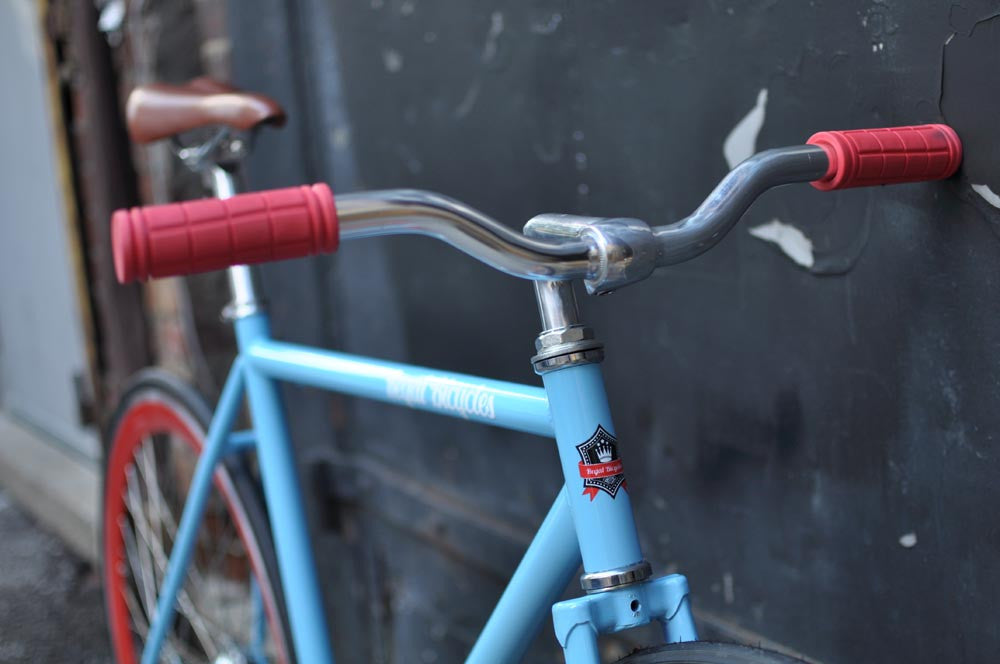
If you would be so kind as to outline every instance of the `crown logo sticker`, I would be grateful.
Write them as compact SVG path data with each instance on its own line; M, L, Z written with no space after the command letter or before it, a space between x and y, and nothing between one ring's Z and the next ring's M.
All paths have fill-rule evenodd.
M595 449L596 454L599 462L604 463L610 461L614 458L615 452L613 445L605 442L600 442Z
M586 441L576 446L581 458L579 465L579 473L583 480L584 494L589 496L592 502L601 490L615 498L619 489L625 485L622 463L618 454L616 438L599 424L593 435Z

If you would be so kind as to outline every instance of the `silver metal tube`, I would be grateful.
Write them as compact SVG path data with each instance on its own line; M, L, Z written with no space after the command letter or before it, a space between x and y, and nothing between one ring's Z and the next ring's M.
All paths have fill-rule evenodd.
M530 238L501 224L488 216L451 198L419 190L387 190L340 195L336 202L341 241L391 235L420 235L438 239L495 268L512 275L533 280L567 280L587 277L590 264L588 243L577 240L562 242Z
M723 238L761 194L773 186L820 179L829 167L825 151L818 146L806 145L763 151L733 169L693 214L676 223L651 229L645 223L631 219L594 219L574 216L544 215L533 227L538 234L525 235L460 202L438 194L416 190L390 190L341 195L336 202L342 240L394 235L420 235L436 238L485 263L508 274L537 281L585 280L590 292L605 292L647 277L653 268L682 262L703 253Z
M535 281L534 285L543 331L565 328L579 323L579 315L576 297L571 282L541 281Z
M673 265L690 259L713 247L736 224L754 201L770 187L797 182L806 182L822 178L828 167L828 159L823 149L813 144L768 150L757 154L736 166L717 186L696 211L681 221L652 229L659 246L656 262L657 266Z
M211 179L211 187L215 198L224 199L230 198L236 194L236 183L233 174L223 168L216 165L211 167L209 171Z
M256 295L252 269L246 265L236 265L230 267L227 272L232 298L224 313L226 318L240 318L257 312L260 307L260 303Z
M257 299L253 271L248 265L235 265L228 268L227 272L231 293L231 300L225 309L224 314L226 318L237 318L252 314L259 310L260 304ZM226 199L236 195L237 191L236 179L232 173L221 167L214 165L209 171L211 179L211 186L214 196L220 199Z

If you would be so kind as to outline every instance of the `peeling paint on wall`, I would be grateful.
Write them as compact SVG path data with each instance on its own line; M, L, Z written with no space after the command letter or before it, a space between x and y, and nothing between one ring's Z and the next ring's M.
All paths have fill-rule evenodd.
M776 245L790 258L797 264L803 267L812 268L815 262L812 241L799 229L791 225L784 223L777 219L773 219L769 222L749 229L751 235L766 242L770 242Z
M768 91L765 87L759 91L755 106L734 127L725 140L723 146L723 152L730 169L751 156L756 152L756 146L757 138L765 120Z
M1000 587L994 542L962 533L991 531L989 512L967 508L990 497L989 438L961 432L1000 430L1000 414L982 340L1000 335L999 321L977 313L1000 255L1000 214L968 185L981 182L1000 195L1000 168L936 184L860 189L824 195L803 184L774 190L756 204L737 238L656 280L586 306L603 310L602 336L620 357L604 367L609 388L620 395L619 429L649 444L632 451L649 470L636 476L637 518L651 560L662 572L689 572L713 635L751 628L818 661L954 661L995 661L1000 639L984 593L951 593L947 584L921 583L951 561L965 561L963 582L979 588ZM733 3L504 3L417 3L404 22L400 0L386 1L380 13L326 0L291 2L293 22L282 2L245 0L273 15L269 24L248 9L231 14L255 34L280 33L266 41L242 35L241 84L279 91L293 104L304 100L302 136L337 126L319 96L294 86L330 87L327 64L312 55L322 47L343 55L344 88L328 91L349 106L357 174L370 188L418 186L441 190L503 219L521 219L542 209L677 219L714 187L727 164L771 146L795 143L818 129L933 121L950 5L893 0ZM321 573L334 584L363 580L331 610L334 633L355 633L342 660L461 661L505 581L523 552L523 541L480 528L376 477L339 464L328 489L308 504L328 522ZM492 272L444 246L369 242L337 257L264 268L270 292L290 303L311 287L325 307L286 307L274 319L292 338L314 333L324 346L517 381L533 381L521 344L496 344L486 353L462 343L471 335L489 333L500 310L503 328L530 339L538 324L521 282ZM461 418L436 418L361 400L309 401L289 400L305 462L338 454L378 459L425 491L447 490L447 502L471 507L485 519L538 524L553 493L547 478L559 468L534 439L498 429L468 429ZM956 56L976 20L995 9L982 0L952 0L968 8L948 51L944 114L951 122L989 128L995 56ZM276 167L270 148L312 178L337 181L336 163L305 140L262 141L250 171L256 189L288 184L288 171ZM714 544L746 555L699 557L699 542L661 526L667 513L682 521L708 523ZM885 606L922 606L922 611L899 611L890 630L870 629L885 621L885 608L858 602L873 575L885 580ZM260 67L261 57L286 57L287 28L308 37L286 68ZM777 526L789 529L780 553L742 543ZM858 537L872 543L871 575L850 574ZM558 645L545 627L526 662L551 662ZM972 160L997 144L960 128ZM381 51L391 45L405 58L398 75L386 73ZM943 375L963 398L959 409L942 395ZM761 475L790 478L777 493ZM908 550L898 540L911 531L920 541ZM654 332L635 336L636 315ZM459 444L469 436L483 438L486 447ZM977 97L964 97L963 69ZM788 573L777 593L768 579Z
M384 67L387 72L396 73L401 70L403 63L403 58L401 54L394 49L389 48L383 50L382 54Z
M1000 81L995 73L996 55L1000 46L1000 16L992 6L987 17L977 20L978 11L953 5L950 17L956 32L948 36L942 52L940 111L945 121L956 130L963 143L962 173L970 182L983 183L972 188L991 205L1000 207L989 194L1000 191L1000 154L994 147L997 143L997 115L1000 111Z
M480 80L477 78L470 86L459 105L455 109L454 116L460 119L466 117L472 110L475 105L478 98L481 86Z
M496 11L491 14L491 23L484 44L482 54L482 62L487 63L492 62L496 56L497 52L497 43L500 36L504 30L504 24L503 13Z
M973 184L971 186L973 190L991 205L1000 209L1000 195L996 194L987 184Z
M547 20L532 23L531 27L531 31L536 34L547 35L554 33L557 29L562 20L562 15L559 13L554 13L549 16Z

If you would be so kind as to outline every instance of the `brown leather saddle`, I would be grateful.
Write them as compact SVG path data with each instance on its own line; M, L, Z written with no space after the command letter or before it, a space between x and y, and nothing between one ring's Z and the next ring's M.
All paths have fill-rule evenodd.
M277 102L263 95L244 91L206 77L200 77L181 85L173 85L157 83L137 87L130 93L126 106L126 119L131 139L138 143L148 143L205 126L224 126L243 131L249 130L264 124L282 126L286 118L285 112Z

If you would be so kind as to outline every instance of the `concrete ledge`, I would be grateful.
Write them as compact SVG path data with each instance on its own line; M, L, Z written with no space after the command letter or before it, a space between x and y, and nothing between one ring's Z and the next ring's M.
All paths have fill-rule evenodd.
M98 536L101 486L100 471L97 462L86 460L0 412L0 484L19 505L44 527L58 535L78 554L95 563L99 556Z

